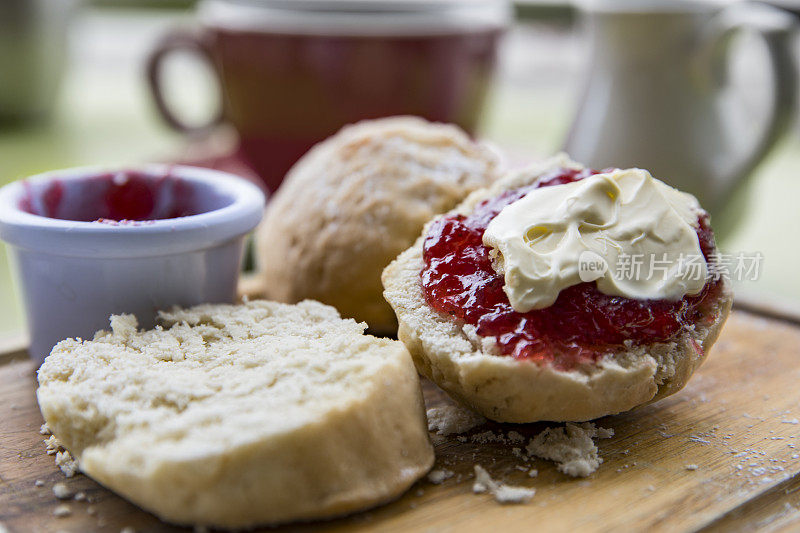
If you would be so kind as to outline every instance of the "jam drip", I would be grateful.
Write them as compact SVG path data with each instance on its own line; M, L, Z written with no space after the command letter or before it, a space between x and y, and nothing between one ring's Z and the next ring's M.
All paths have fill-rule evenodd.
M706 315L719 291L719 281L709 281L698 295L685 297L679 301L630 299L601 293L594 282L577 284L561 291L555 303L548 308L521 313L514 311L503 289L504 279L493 269L488 247L481 240L489 223L504 207L521 198L533 189L578 181L596 173L592 170L561 169L539 180L536 184L504 192L498 196L479 203L470 215L446 215L432 224L423 244L422 287L426 300L431 307L476 327L478 335L495 338L500 353L517 358L549 362L561 369L573 368L580 363L596 361L604 355L620 349L627 340L636 345L667 341L685 327L697 323ZM707 261L715 252L713 233L706 214L699 217L697 231L701 249Z

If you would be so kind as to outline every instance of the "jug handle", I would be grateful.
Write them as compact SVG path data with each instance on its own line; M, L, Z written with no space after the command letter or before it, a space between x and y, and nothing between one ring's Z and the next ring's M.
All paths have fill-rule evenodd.
M705 29L701 43L701 54L708 82L718 87L724 85L729 47L733 36L743 29L753 29L765 42L769 56L773 80L772 102L766 126L749 153L733 171L740 181L748 176L769 153L793 122L797 105L798 73L792 52L791 42L797 28L797 21L794 15L778 8L763 4L743 3L725 8L713 18Z

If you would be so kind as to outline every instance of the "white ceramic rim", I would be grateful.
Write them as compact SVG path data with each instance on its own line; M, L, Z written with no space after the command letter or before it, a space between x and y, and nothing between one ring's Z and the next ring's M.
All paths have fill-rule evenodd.
M258 2L251 0L203 0L198 8L199 18L204 26L244 31L310 35L351 36L403 36L442 35L505 29L512 21L512 9L508 0L435 0L431 1L411 0L340 0L336 2L329 0L269 0Z
M210 248L241 236L254 229L263 216L265 197L258 187L235 175L216 170L181 165L161 164L93 166L71 168L47 172L19 180L0 188L0 239L13 246L63 256L83 256L101 258L149 257L182 253ZM26 212L18 206L25 191L23 183L56 180L79 180L102 174L131 170L149 175L170 175L189 182L202 183L233 199L231 204L218 209L190 216L150 221L137 224L112 224L55 219Z
M577 6L583 11L589 13L629 14L666 13L675 14L679 13L696 14L716 11L727 6L741 3L743 0L576 0Z

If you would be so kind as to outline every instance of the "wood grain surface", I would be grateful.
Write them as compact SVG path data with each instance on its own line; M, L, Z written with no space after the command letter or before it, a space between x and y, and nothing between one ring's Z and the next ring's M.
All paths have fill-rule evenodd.
M520 444L474 442L470 437L488 430L501 435L513 429L530 438L546 426L541 424L521 425L486 424L463 437L436 437L437 467L452 470L456 475L436 486L423 478L400 499L383 507L339 520L274 529L270 531L546 531L800 531L800 327L788 322L766 319L738 311L732 315L711 357L683 391L654 405L598 421L598 425L616 430L614 438L597 441L604 462L596 473L585 479L572 479L558 472L551 462L537 460L528 464L512 455L512 447ZM67 480L46 453L39 430L42 421L34 397L35 380L32 365L19 355L5 358L0 369L0 520L11 532L46 531L119 531L125 527L144 532L181 531L162 523L80 474ZM471 492L473 465L482 464L492 476L504 482L536 488L536 495L529 504L499 505L488 495ZM51 489L56 482L64 482L73 493L84 492L89 501L59 501ZM447 401L444 395L430 383L424 385L428 407ZM60 503L68 505L72 513L59 519L53 512ZM531 478L521 468L538 468L539 476Z

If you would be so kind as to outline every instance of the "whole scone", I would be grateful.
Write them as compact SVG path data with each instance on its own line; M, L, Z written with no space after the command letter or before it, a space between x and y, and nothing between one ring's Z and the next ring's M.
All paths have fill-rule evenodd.
M433 308L427 303L422 287L420 274L423 267L423 244L432 220L414 245L404 252L384 270L383 277L386 298L397 314L399 322L398 338L409 348L418 370L455 398L475 411L495 421L522 423L538 421L585 421L620 412L666 397L681 389L704 360L720 332L732 305L732 293L728 280L722 279L719 292L706 316L667 341L643 345L627 345L595 362L567 369L550 364L498 354L495 339L478 335L475 327ZM449 214L470 214L482 201L494 198L506 191L533 184L540 178L563 168L579 170L584 168L562 155L541 164L508 174L489 187L475 192Z
M71 339L60 342L38 371L38 402L48 427L77 460L81 471L161 519L180 524L236 528L331 517L364 509L396 498L431 468L434 458L428 435L418 375L406 349L400 342L363 335L366 325L341 319L334 308L310 300L293 305L254 300L244 305L205 305L161 314L157 329L138 332L133 315L112 316L110 331L100 331L91 342Z
M395 333L397 324L394 313L383 298L380 278L383 268L417 238L424 224L435 215L451 209L472 191L491 182L495 175L497 163L495 155L455 126L431 123L415 117L394 117L364 122L349 126L313 148L291 169L276 195L269 201L265 218L257 231L255 240L258 274L249 294L290 303L310 298L335 306L343 316L367 322L374 333Z

